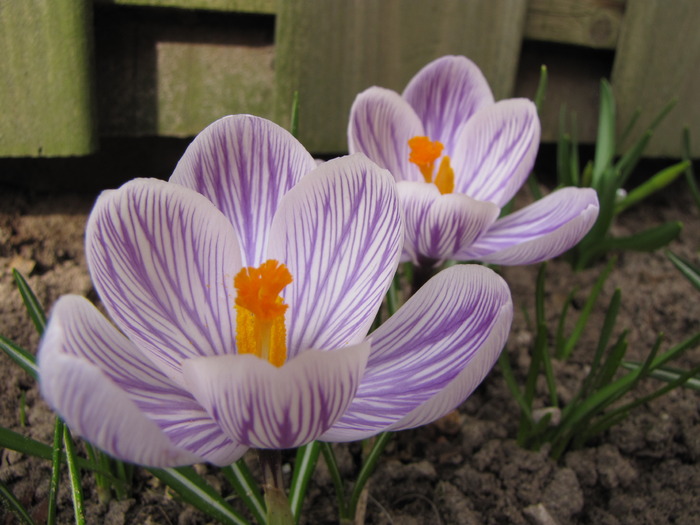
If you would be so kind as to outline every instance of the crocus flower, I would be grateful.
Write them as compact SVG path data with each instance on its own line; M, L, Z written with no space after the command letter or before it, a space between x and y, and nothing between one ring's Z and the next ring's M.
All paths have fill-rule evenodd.
M269 121L249 116L225 117L202 132L189 147L169 182L140 178L99 196L87 223L86 257L95 287L115 327L85 298L66 295L55 304L38 354L42 395L75 432L119 459L146 465L173 466L205 461L224 466L238 459L249 447L268 449L297 447L316 439L353 440L385 430L416 426L435 419L459 404L482 380L503 347L513 313L508 287L490 270L476 266L456 268L437 276L370 337L366 336L397 267L404 233L392 176L360 154L333 160L319 166L292 136Z
M525 99L512 99L496 102L484 77L476 65L463 56L445 56L427 65L411 80L402 95L387 89L372 87L358 95L352 106L348 133L350 152L361 152L392 173L397 182L406 222L406 237L402 260L429 267L448 259L463 261L471 260L508 265L530 264L557 256L576 244L592 226L598 214L598 197L593 189L564 188L510 215L499 219L501 209L524 183L533 166L540 137L540 125L534 103Z

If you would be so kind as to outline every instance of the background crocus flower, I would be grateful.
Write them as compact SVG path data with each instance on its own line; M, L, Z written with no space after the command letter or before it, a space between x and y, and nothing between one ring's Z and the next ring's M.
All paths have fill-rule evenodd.
M463 56L445 56L427 65L411 80L402 95L387 89L372 87L358 95L352 106L348 133L350 152L361 152L392 173L397 182L406 222L406 238L402 259L423 266L434 266L447 259L470 260L509 265L530 264L559 255L577 243L593 225L598 213L597 195L593 189L564 188L510 215L498 220L501 209L524 183L533 166L540 138L540 125L534 103L525 99L512 99L495 102L487 82L478 67Z
M366 335L397 267L403 236L398 199L392 177L361 154L333 160L319 166L291 135L266 120L240 115L215 122L193 141L169 182L141 179L100 195L87 223L86 256L94 284L116 328L85 298L65 295L54 307L39 352L40 387L45 398L75 432L119 459L154 466L171 466L206 461L223 466L236 460L250 447L269 449L297 447L316 439L351 440L392 428L407 428L438 418L463 400L488 372L504 345L513 311L506 283L488 269L463 267L439 275L367 339Z

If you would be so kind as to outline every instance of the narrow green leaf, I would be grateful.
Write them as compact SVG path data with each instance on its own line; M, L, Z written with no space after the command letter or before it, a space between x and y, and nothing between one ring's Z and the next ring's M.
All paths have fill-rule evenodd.
M1 335L0 336L0 350L4 351L9 357L32 377L36 380L38 377L38 369L36 365L36 360L35 356L10 340Z
M362 492L366 484L374 470L378 461L386 446L393 436L393 432L383 432L375 437L374 445L367 456L361 468L357 479L352 491L348 507L349 515L354 519L357 506L359 500Z
M0 499L2 502L2 507L12 512L22 525L34 525L35 523L27 511L18 499L14 495L10 489L2 482L0 480Z
M690 131L687 127L683 129L682 148L682 154L683 160L690 161L685 173L685 177L697 208L700 209L700 190L693 169L691 148L690 141Z
M670 367L660 367L660 368L653 370L649 373L649 377L668 382L676 381L688 371ZM700 391L700 377L689 377L685 384L681 385L694 390ZM642 367L642 363L631 361L625 361L620 365L629 370L636 370Z
M43 309L35 295L26 280L21 274L20 272L13 268L13 275L26 308L35 326L38 333L42 336L46 323L46 317Z
M293 474L289 495L290 505L295 522L299 520L304 499L310 479L315 469L320 451L320 443L315 441L297 449L296 459Z
M197 474L192 467L180 467L163 469L148 468L151 473L178 493L183 499L209 516L226 525L249 525L248 521L237 513L206 481Z
M0 426L0 448L5 448L19 452L30 456L37 457L48 460L52 459L53 450L51 446L32 439L6 428ZM78 464L81 468L91 470L97 470L94 465L83 458L77 458ZM62 455L62 462L66 458ZM107 475L109 473L102 473Z
M613 257L608 263L598 278L591 291L583 307L572 333L561 350L556 356L560 359L566 359L570 356L582 335L587 324L589 317L601 291L615 264L617 259Z
M637 141L635 144L622 155L615 165L617 175L616 185L621 188L626 182L641 158L643 153L647 146L653 134L651 130L647 130Z
M534 100L537 110L538 114L541 114L542 107L545 99L547 89L548 79L548 71L546 65L542 65L540 69L540 75L536 92Z
M626 197L616 204L614 213L617 215L631 206L636 204L656 192L669 185L685 172L690 163L689 161L684 161L664 169L652 177L629 192Z
M57 509L58 493L60 481L60 471L63 446L64 422L56 416L54 426L54 437L52 453L52 470L49 487L49 493L47 517L47 525L55 525L57 517Z
M259 525L264 525L267 521L267 513L262 495L257 484L243 459L240 459L228 467L221 469L224 475L234 488L241 499L251 512L257 521Z
M700 290L700 268L686 259L679 256L667 249L666 255L676 267L696 288Z
M567 295L558 319L557 328L555 334L555 355L560 355L566 343L566 339L564 334L565 328L565 324L570 306L576 293L578 292L578 287L574 287Z
M641 114L641 108L637 107L628 122L621 135L621 143L625 143L630 134L638 120Z
M627 237L613 237L602 240L599 244L597 248L604 253L608 251L617 250L653 251L666 245L678 236L683 226L681 222L670 222Z
M77 456L73 440L68 427L64 425L63 432L63 439L69 476L74 512L74 517L76 525L85 525L85 520L82 488L80 470L76 460Z
M606 79L601 80L599 119L592 178L592 186L596 189L601 189L603 182L603 178L611 165L615 152L615 123L616 119L615 112L615 103L611 85Z
M628 331L625 330L610 351L607 357L601 365L600 370L592 389L596 390L610 383L616 374L625 355L628 347L627 337Z
M335 489L338 508L339 521L344 524L344 520L349 520L348 509L346 499L344 482L337 463L331 444L326 442L320 442L321 452L322 453Z

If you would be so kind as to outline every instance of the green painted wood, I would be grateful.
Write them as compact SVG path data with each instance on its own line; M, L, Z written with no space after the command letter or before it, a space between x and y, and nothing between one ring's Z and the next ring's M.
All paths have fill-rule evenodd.
M21 157L84 155L93 152L96 147L96 134L94 109L92 58L92 0L3 0L0 4L0 109L0 156Z
M624 11L625 0L529 0L525 31L525 37L529 39L586 46L585 47L615 49L619 33L619 29Z
M638 107L643 111L639 124L649 124L654 115L671 99L678 98L678 104L659 127L646 152L651 156L680 156L681 134L683 126L689 126L694 144L700 144L700 105L697 100L700 89L700 35L699 27L700 15L700 3L696 0L628 0L612 74L612 82L619 110L619 131ZM693 153L699 155L700 148Z
M276 117L282 124L287 124L293 92L298 89L300 96L300 140L313 152L339 152L347 150L346 131L349 109L356 94L371 85L378 85L401 91L413 75L429 61L445 54L464 54L480 65L498 98L509 96L513 90L527 6L526 0L503 0L479 1L445 0L438 2L426 2L422 0L356 0L351 2L344 0L296 0L292 2L279 0L276 27Z
M162 7L210 10L226 12L242 12L268 14L274 14L276 10L276 0L93 0L99 4L105 4L137 6L156 7Z

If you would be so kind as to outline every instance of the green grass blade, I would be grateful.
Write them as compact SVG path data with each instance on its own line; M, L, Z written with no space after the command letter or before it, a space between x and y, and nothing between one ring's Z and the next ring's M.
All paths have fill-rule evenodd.
M546 65L542 65L540 69L540 75L534 101L539 115L541 112L546 95L548 80L548 71Z
M566 359L570 356L582 335L587 324L589 317L606 281L610 274L616 262L616 258L613 257L608 263L594 285L594 286L583 307L580 315L576 323L572 333L561 350L556 356L560 359Z
M264 525L267 521L267 513L262 495L257 484L243 459L239 460L226 468L222 469L224 475L234 488L236 492L251 512L260 525Z
M308 486L308 484L316 466L320 451L320 443L315 441L297 449L296 459L294 469L289 495L290 505L295 522L298 522L301 512L303 502Z
M690 282L696 288L700 290L700 269L688 260L679 256L667 249L666 255L676 267Z
M150 472L173 489L187 502L200 510L212 518L217 520L226 525L249 525L248 521L237 513L213 488L190 467L181 467L164 469L148 468Z
M85 525L85 518L80 470L76 460L77 456L74 443L68 427L64 425L63 430L63 440L68 468L69 478L74 511L74 517L76 525Z
M23 525L34 525L35 523L27 511L18 499L14 495L10 489L2 482L0 480L0 499L2 502L2 507L10 511L19 521L17 522Z
M597 390L611 382L619 369L628 347L627 339L628 331L624 330L616 343L609 352L607 357L600 366L600 370L593 384L593 390Z
M43 335L46 323L46 317L43 309L35 295L26 280L18 270L12 269L13 275L26 308L39 334Z
M653 370L649 373L649 377L666 382L676 381L688 371L670 367L660 367L657 369ZM687 381L682 386L695 390L700 391L700 377L689 377ZM625 361L620 365L629 370L636 370L642 367L642 363L631 361Z
M652 177L629 192L626 197L616 204L614 214L618 214L672 183L681 175L684 173L690 164L690 161L683 161L664 169Z
M692 196L697 208L700 209L700 190L694 173L692 161L690 162L685 173L685 177L691 192ZM691 161L692 157L690 141L690 132L687 127L683 129L682 148L682 158L687 161Z
M625 143L638 120L641 115L641 108L637 108L629 120L621 135L621 143Z
M60 418L56 417L54 427L54 437L52 453L52 470L49 487L49 492L47 518L47 525L55 525L57 517L57 509L58 493L60 481L60 472L63 444L64 424Z
M598 248L604 252L615 250L620 251L632 250L635 251L653 251L667 245L679 235L683 226L681 222L670 222L648 229L642 232L625 237L616 237L604 239L599 243Z
M32 377L36 380L38 377L38 370L35 356L10 340L1 335L0 336L0 350L6 353L9 357Z
M607 80L601 80L599 119L592 178L592 186L598 190L603 186L603 178L611 165L615 152L615 123L616 119L615 112L615 103L611 85Z
M326 442L320 442L321 452L322 453L335 489L338 508L339 520L340 523L344 523L344 520L349 520L348 510L345 493L345 487L342 475L341 474L331 444Z
M374 437L375 441L360 470L349 501L348 509L350 516L354 519L357 506L362 492L371 475L374 471L377 462L384 450L386 446L393 436L393 432L384 432Z

